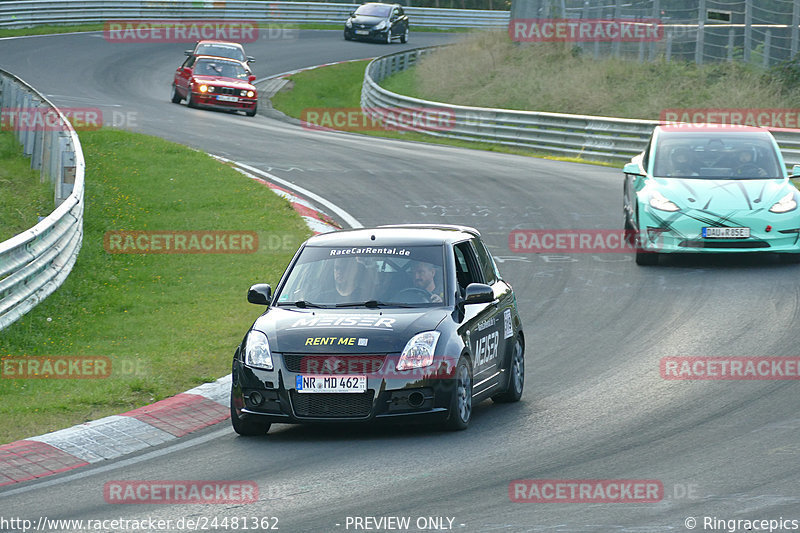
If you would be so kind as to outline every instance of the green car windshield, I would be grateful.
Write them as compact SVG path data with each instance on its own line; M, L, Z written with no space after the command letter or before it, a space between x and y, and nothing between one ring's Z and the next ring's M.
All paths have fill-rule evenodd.
M677 177L701 179L756 179L783 178L773 142L768 135L748 132L725 133L711 132L661 132L654 153L655 157L653 175L659 177Z
M444 249L442 245L426 245L422 246L355 246L351 247L307 246L303 249L276 298L278 306L317 307L425 307L445 304L448 282L443 268L444 260Z

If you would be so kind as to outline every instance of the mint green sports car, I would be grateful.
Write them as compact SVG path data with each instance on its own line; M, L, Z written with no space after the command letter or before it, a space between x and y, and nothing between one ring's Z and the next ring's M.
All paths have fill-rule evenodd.
M635 238L636 262L640 265L657 265L660 253L776 252L787 262L800 262L800 211L798 207L798 190L789 179L781 152L771 133L767 129L743 126L700 125L656 126L646 150L632 159L623 169L625 177L623 205L625 230ZM800 166L795 166L793 172L800 173Z

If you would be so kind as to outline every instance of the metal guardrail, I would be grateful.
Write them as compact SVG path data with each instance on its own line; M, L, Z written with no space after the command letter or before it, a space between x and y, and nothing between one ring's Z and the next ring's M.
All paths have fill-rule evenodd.
M0 243L0 330L13 323L47 297L63 283L72 269L81 246L83 235L84 185L85 163L77 134L65 117L50 101L29 85L12 74L0 69L0 106L7 118L3 127L12 127L16 137L22 145L24 154L31 157L31 168L40 170L42 181L48 180L54 185L56 209L32 228ZM28 118L20 119L23 114Z
M360 4L303 2L279 2L256 0L228 0L220 3L200 2L193 0L94 0L86 1L64 0L12 0L0 2L0 28L8 28L52 24L73 24L102 23L112 20L221 20L225 19L254 21L273 24L322 23L343 24L350 12L356 9ZM510 19L509 11L470 10L408 7L406 11L413 26L443 28L477 28L506 27Z
M558 155L613 162L624 162L643 150L658 121L615 118L462 106L424 100L398 94L380 87L379 83L388 76L414 66L421 56L439 47L432 47L399 52L375 59L367 66L362 88L361 103L362 109L374 118L390 124L399 111L408 110L409 115L437 114L435 110L441 110L440 116L448 118L446 127L435 120L419 120L411 124L403 120L402 128L436 136L520 147ZM773 131L788 165L800 164L800 132Z

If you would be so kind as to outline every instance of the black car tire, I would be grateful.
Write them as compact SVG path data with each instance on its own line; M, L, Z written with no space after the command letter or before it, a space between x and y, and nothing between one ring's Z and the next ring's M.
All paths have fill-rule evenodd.
M345 29L344 34L344 39L350 41L348 40L352 40L352 37Z
M456 367L454 383L455 389L453 392L450 405L448 418L445 425L446 429L453 431L463 430L467 428L471 419L472 409L472 376L470 366L466 358L461 356Z
M176 87L173 83L172 87L171 96L171 102L177 104L181 102L182 98L177 91Z
M626 217L625 222L625 230L630 232L630 237L634 239L635 253L635 260L637 265L642 266L654 266L658 264L659 260L659 254L655 252L648 252L639 246L640 237L640 233L636 227Z
M387 30L386 34L385 43L388 44L392 44L392 32L391 28Z
M233 392L231 393L230 410L231 420L234 431L238 434L244 436L260 436L268 434L271 424L269 423L259 423L249 419L242 420L238 416L234 407L233 398Z
M257 105L251 110L247 110L245 113L247 116L252 117L256 115L257 111Z
M509 367L509 382L507 390L505 392L492 396L493 403L512 403L520 400L524 389L524 347L521 340L518 337L515 342L514 351Z
M187 94L187 106L191 108L193 108L197 107L195 102L192 96L192 93L190 89Z
M404 32L401 36L400 38L400 42L404 44L408 42L409 35L409 31L408 27L406 27Z

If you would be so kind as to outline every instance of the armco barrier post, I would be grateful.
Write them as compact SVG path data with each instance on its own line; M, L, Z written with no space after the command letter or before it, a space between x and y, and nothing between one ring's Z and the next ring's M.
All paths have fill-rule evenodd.
M40 168L40 182L43 183L50 180L52 175L51 172L51 165L52 153L51 149L52 143L52 139L51 132L46 131L42 131L42 152Z
M60 189L60 199L58 196L56 199L58 205L71 194L74 186L76 174L76 168L75 153L68 149L69 145L69 139L65 136L59 140L63 141L62 160L61 184Z
M56 148L54 158L56 170L55 191L55 196L54 198L56 206L60 205L66 196L63 192L65 181L69 177L65 175L67 168L66 164L68 160L65 156L68 149L69 138L62 132L57 132L54 148Z

